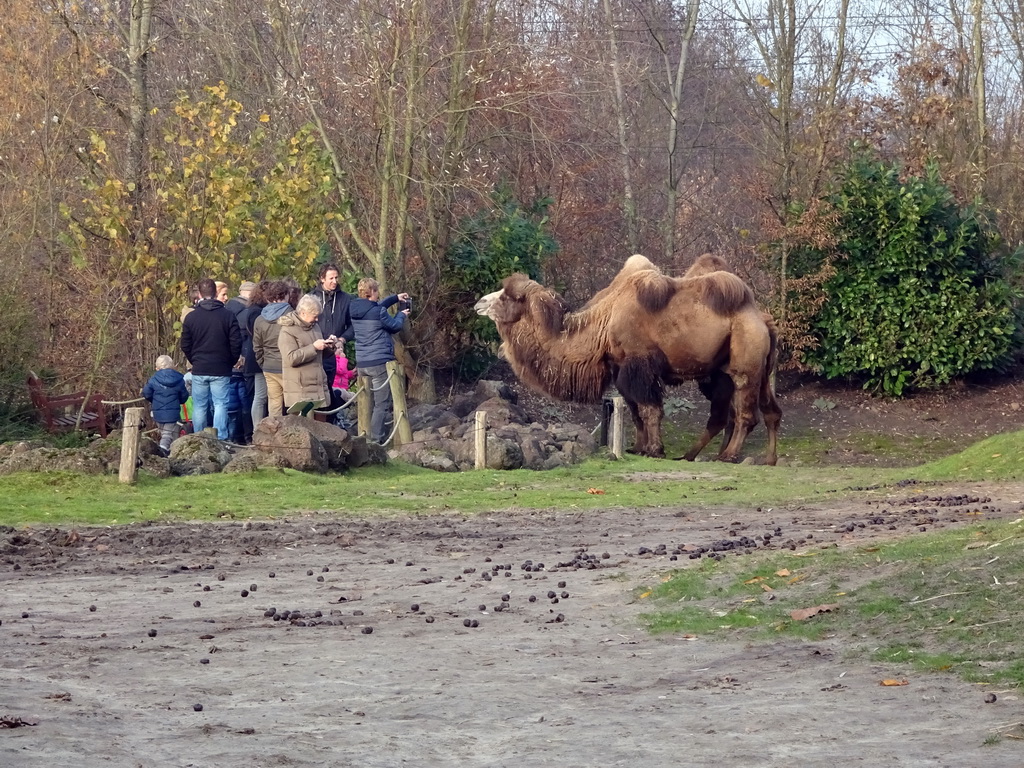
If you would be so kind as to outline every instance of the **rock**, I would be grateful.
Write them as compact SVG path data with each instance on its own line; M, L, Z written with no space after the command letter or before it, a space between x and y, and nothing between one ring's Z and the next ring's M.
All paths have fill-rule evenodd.
M142 458L143 463L141 469L145 472L154 477L162 479L170 477L172 473L169 459L156 455L144 455Z
M297 416L265 417L254 430L253 441L253 449L260 452L272 453L282 458L290 468L306 472L326 472L329 466L328 454L324 445L314 434L309 422L313 423L312 419Z
M500 437L492 432L488 432L486 439L486 468L498 470L518 469L523 467L523 451L518 442L512 439ZM475 440L467 439L457 445L455 457L457 462L461 468L472 469L475 465Z
M257 456L250 452L238 455L231 459L224 467L222 471L225 473L251 473L256 471L262 467Z
M369 440L364 436L356 436L351 438L348 464L351 469L369 465L383 465L387 463L388 458L386 450L381 446Z
M452 412L438 405L422 404L417 404L409 407L409 418L411 429L415 432L420 430L435 431L447 426L453 426L460 422L459 417Z
M477 382L475 392L482 402L494 398L499 398L507 401L513 404L517 404L518 398L516 394L506 383L499 380L481 380Z
M487 413L487 424L493 427L514 424L525 425L528 420L526 414L520 407L509 401L501 398L496 397L480 402L473 412L480 411Z
M199 475L217 473L231 460L232 454L225 444L208 432L204 432L183 436L172 443L169 458L171 473L176 476Z
M441 472L459 472L459 467L451 453L437 447L426 447L418 443L410 443L399 448L397 452L398 458L415 465Z

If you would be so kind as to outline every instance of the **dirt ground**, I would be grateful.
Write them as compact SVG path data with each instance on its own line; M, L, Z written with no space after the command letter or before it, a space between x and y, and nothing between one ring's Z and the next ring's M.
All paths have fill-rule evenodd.
M926 675L850 657L840 644L782 641L762 646L644 632L638 617L648 607L636 592L686 560L680 549L772 534L768 547L810 548L960 525L964 519L1017 519L1024 508L1024 484L892 487L859 501L775 509L622 509L590 512L502 510L479 517L443 516L350 520L320 513L286 521L84 529L0 529L0 766L199 766L637 766L1021 766L1020 741L992 736L1014 732L1024 718L1019 691L988 690L947 675ZM1014 384L967 417L963 401L942 411L958 420L938 422L958 431L1020 421ZM859 415L852 401L836 404L822 427L865 422L896 424L893 414ZM796 403L820 392L784 393L791 424L818 416ZM694 465L667 464L665 475L642 480L685 483ZM904 424L936 426L920 403L900 415ZM933 507L921 496L963 496L957 505ZM907 686L882 687L880 679L907 676Z

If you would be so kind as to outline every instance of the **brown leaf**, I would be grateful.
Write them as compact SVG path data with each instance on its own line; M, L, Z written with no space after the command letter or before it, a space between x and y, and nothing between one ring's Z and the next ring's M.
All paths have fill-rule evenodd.
M791 618L796 621L802 621L812 617L821 613L830 612L839 609L839 604L823 604L809 608L795 610L790 612Z
M783 577L790 576L791 572L785 568L775 572L775 576Z
M898 679L882 679L879 684L882 686L890 687L897 686L905 686L909 684L909 681L906 679L896 680Z
M601 489L593 488L589 488L586 493L600 495L605 494L605 491Z

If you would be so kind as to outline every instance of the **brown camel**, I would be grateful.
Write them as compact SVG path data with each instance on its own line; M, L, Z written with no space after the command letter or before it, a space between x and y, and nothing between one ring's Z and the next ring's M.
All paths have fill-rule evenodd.
M703 448L723 429L722 451L730 441L734 424L734 418L731 405L734 389L732 379L719 369L697 382L699 389L710 402L710 415L704 432L683 456L685 460L693 461ZM768 313L762 313L769 330L771 346L762 377L759 395L759 406L767 433L765 464L774 466L777 462L777 439L782 413L777 401L772 384L771 375L777 363L778 353L777 331L772 318ZM704 254L698 258L684 274L684 278L691 278L717 271L731 271L727 261L713 254Z
M736 276L724 270L690 278L672 278L661 273L644 256L632 256L612 282L578 312L570 312L563 298L520 273L505 278L502 289L477 301L476 312L494 319L503 342L502 350L519 378L531 387L558 399L589 403L598 402L613 382L627 403L636 428L635 453L658 457L665 455L661 434L664 387L706 377L721 369L734 384L731 399L735 425L730 439L718 458L734 462L750 429L757 423L758 397L771 347L771 334L749 288Z

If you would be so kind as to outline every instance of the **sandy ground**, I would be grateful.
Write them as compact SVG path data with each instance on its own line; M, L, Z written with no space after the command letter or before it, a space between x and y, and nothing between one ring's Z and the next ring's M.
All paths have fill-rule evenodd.
M1024 719L1017 692L1000 692L996 703L984 703L985 690L948 675L926 676L850 658L839 645L789 642L755 646L675 636L650 637L641 627L635 589L683 562L670 560L677 547L774 533L770 546L818 546L960 524L967 506L942 507L937 514L912 512L916 494L944 492L991 498L982 517L1019 517L1024 488L896 489L885 523L857 525L880 513L880 505L864 501L829 507L767 510L616 510L583 513L506 511L482 517L443 516L352 521L320 514L288 521L67 530L4 530L0 537L0 722L34 724L0 729L0 767L177 766L657 766L1021 766L1024 756L1019 741L985 739ZM881 678L909 676L907 687L881 687Z

